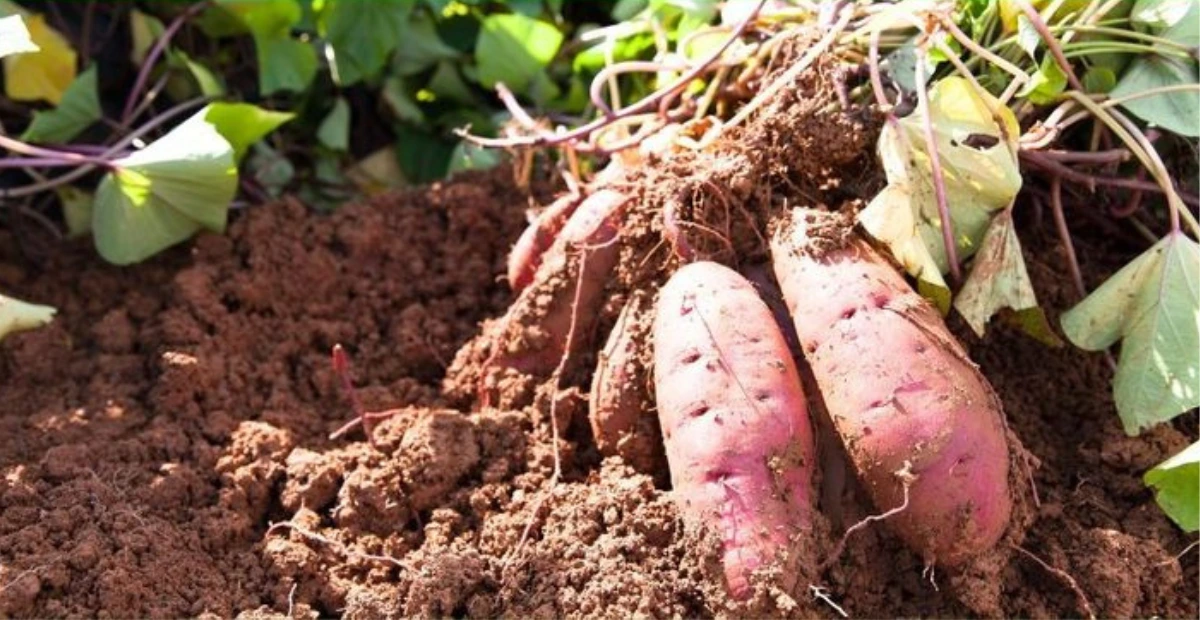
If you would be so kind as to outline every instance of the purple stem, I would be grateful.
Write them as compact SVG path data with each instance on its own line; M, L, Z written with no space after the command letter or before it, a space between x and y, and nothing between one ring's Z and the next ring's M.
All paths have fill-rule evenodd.
M156 41L144 59L134 86L129 95L121 117L121 126L127 126L133 120L131 116L144 89L150 73L157 60L165 51L168 44L173 37L182 27L185 22L208 6L208 0L203 0L192 5L173 20Z
M38 168L61 167L76 167L82 165L91 165L106 166L110 163L106 160L91 160L87 161L73 160L49 157L32 158L12 157L0 159L0 168Z
M953 282L956 286L963 280L957 254L957 250L941 164L926 89L927 84L924 63L924 54L918 54L916 66L917 93L919 105L922 110L924 137L930 160L932 176L946 256Z

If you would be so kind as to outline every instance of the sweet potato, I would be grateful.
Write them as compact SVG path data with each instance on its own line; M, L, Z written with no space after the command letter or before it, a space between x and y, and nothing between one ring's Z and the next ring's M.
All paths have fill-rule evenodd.
M837 215L799 208L771 241L774 268L806 358L826 407L861 481L880 511L902 507L908 483L908 506L886 520L903 540L929 562L954 565L993 546L1005 530L1013 508L1009 482L1009 450L1001 405L991 387L949 332L938 312L908 286L898 271L862 239L853 237ZM902 470L912 474L907 483L895 474Z
M636 470L650 475L660 469L663 462L662 439L657 420L651 412L648 378L649 352L645 347L650 334L653 318L649 295L639 291L633 294L622 309L604 347L598 357L589 395L589 419L598 449L604 456L619 455Z
M466 400L473 396L482 404L521 407L529 394L527 378L541 380L551 376L565 354L578 350L592 334L609 274L615 266L619 253L617 241L626 195L610 190L600 190L590 195L568 220L551 249L546 252L531 284L524 289L501 318L486 323L481 334L458 352L443 382L443 390L450 398ZM504 394L519 382L523 387L515 387L510 398ZM491 399L499 391L500 400Z
M689 526L711 528L720 537L726 583L732 596L742 599L751 593L751 574L783 554L786 559L780 566L785 586L792 587L811 553L813 442L804 395L790 352L767 307L746 279L718 263L700 262L687 265L675 273L660 293L654 324L656 398L676 502Z
M507 270L508 281L513 291L520 292L532 282L537 269L542 261L543 255L553 244L564 225L582 201L584 197L577 193L570 193L560 197L547 206L519 237L508 257Z

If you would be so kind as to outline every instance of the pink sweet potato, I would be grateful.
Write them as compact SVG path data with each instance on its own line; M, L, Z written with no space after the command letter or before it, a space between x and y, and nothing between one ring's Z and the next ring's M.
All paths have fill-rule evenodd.
M676 502L689 526L710 528L719 536L726 581L731 595L738 599L750 595L752 573L783 556L780 566L785 586L792 587L813 552L810 545L814 459L812 435L804 396L792 356L768 308L745 278L718 263L700 262L687 265L674 274L660 293L654 325L656 398Z
M513 291L520 292L532 282L537 269L542 261L543 255L552 245L568 219L576 210L583 198L580 194L572 193L561 196L545 208L520 236L509 254L507 266L507 278Z
M903 540L929 562L954 565L993 546L1005 530L1013 508L1009 480L1009 451L1001 406L990 385L948 331L939 313L908 286L899 272L863 240L853 237L833 214L799 208L772 241L773 264L806 358L834 425L865 488L881 512L903 506L905 478L909 478L909 505L886 520ZM902 469L912 477L895 475Z

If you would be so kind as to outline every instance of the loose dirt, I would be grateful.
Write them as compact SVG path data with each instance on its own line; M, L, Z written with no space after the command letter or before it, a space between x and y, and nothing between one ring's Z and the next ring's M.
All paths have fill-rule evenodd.
M544 422L548 395L539 391L528 408L471 411L440 395L446 368L484 320L498 316L513 299L500 275L532 200L504 168L343 207L331 216L315 216L293 201L257 206L238 214L227 236L206 235L139 266L122 270L102 264L86 242L62 245L47 255L22 253L31 244L0 231L0 290L61 309L53 325L0 342L0 617L333 616L368 618L403 616L836 616L835 603L853 617L1080 616L1081 602L1066 580L1021 552L1006 553L990 580L927 568L881 526L852 535L843 554L811 587L788 593L763 587L751 601L736 606L725 598L714 543L685 531L670 501L666 472L637 473L616 459L601 460L591 437L586 402L577 389L554 397L562 435L556 447ZM1122 434L1109 394L1111 372L1103 355L1049 348L1001 325L982 341L954 327L1004 401L1009 425L1040 464L1033 474L1040 502L1019 546L1072 577L1098 616L1197 616L1197 551L1176 557L1190 542L1159 511L1139 475L1197 437L1190 419L1131 439ZM1076 301L1049 225L1024 221L1020 230L1040 300L1054 310ZM328 360L335 342L347 346L367 409L396 411L375 427L375 448L357 430L337 441L327 437L352 415ZM1127 259L1129 251L1084 230L1078 248L1091 287ZM827 514L836 532L868 514L851 476L842 515ZM727 173L735 199L747 202L761 188L736 184L736 161ZM720 194L697 203L728 218ZM551 484L556 451L564 476ZM728 237L751 239L753 231L733 228ZM704 170L688 170L698 189Z

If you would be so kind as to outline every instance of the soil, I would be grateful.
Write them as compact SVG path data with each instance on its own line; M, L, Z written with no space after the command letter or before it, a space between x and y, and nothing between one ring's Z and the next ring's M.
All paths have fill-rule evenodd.
M999 324L981 341L957 323L952 326L1003 400L1009 425L1040 465L1032 473L1038 497L1022 540L996 557L989 578L926 566L882 526L861 529L815 581L789 593L762 585L747 603L727 600L714 541L684 528L672 503L664 471L644 473L596 452L582 391L540 392L523 407L467 407L442 393L447 367L484 321L502 314L514 297L501 279L508 250L526 223L525 209L550 197L515 187L508 168L354 203L321 217L288 200L239 212L226 236L205 235L137 267L104 266L86 242L64 244L45 256L30 256L10 233L0 232L0 290L60 308L50 327L8 337L0 351L0 617L331 616L366 618L405 616L838 616L836 605L853 617L1081 616L1088 605L1099 617L1197 617L1200 567L1190 541L1162 515L1139 476L1197 437L1191 419L1129 439L1122 431L1111 400L1109 364L1103 355L1046 346ZM1021 229L1039 298L1053 313L1076 302L1049 224L1025 221ZM328 358L333 344L345 344L366 409L395 411L373 427L374 446L357 430L336 440L328 437L353 415ZM1078 249L1089 286L1097 285L1129 255L1098 235L1083 234ZM827 514L835 533L871 512L852 500L839 515ZM730 180L734 201L754 201L760 184ZM549 399L562 432L556 445L546 422ZM720 199L689 203L691 222ZM697 184L705 170L678 164ZM755 236L733 226L729 239ZM851 477L846 496L861 495Z

